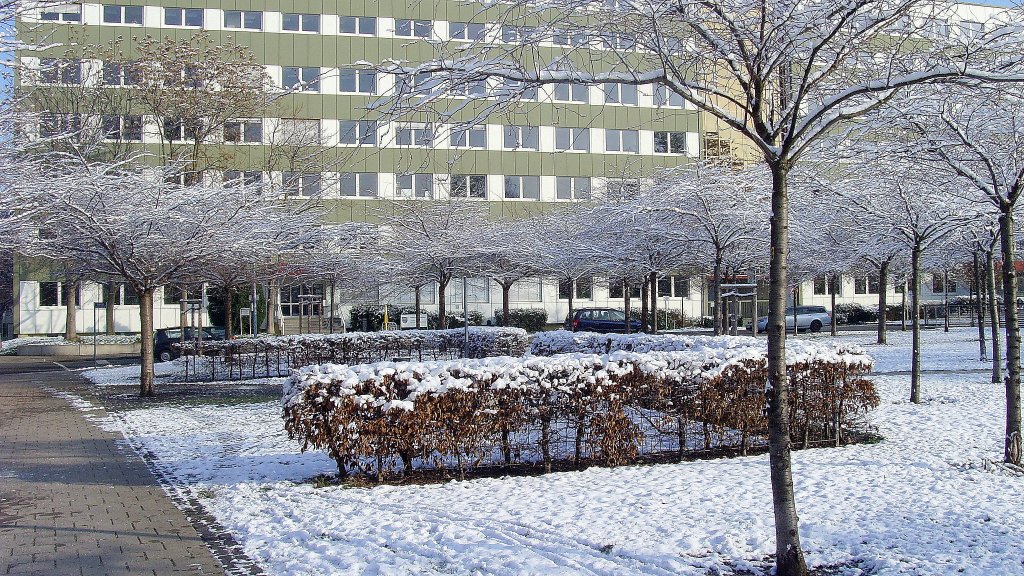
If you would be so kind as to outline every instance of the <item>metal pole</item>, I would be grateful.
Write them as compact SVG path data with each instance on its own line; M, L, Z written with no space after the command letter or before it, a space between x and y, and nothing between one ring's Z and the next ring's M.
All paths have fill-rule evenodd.
M467 302L468 279L465 275L463 278L463 305L464 327L464 358L469 358L469 341L468 318Z
M97 367L97 352L98 332L97 328L98 324L97 315L97 311L100 303L96 302L94 305L94 323L93 338L94 342L93 349L93 354L94 368Z

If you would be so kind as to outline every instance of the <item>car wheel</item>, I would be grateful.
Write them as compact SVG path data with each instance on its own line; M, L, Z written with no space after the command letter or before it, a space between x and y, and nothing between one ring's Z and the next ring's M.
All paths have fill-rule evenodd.
M170 351L161 351L158 356L160 361L163 362L167 362L172 360L172 356Z
M823 325L822 324L819 320L813 320L809 328L812 333L816 333L820 331Z

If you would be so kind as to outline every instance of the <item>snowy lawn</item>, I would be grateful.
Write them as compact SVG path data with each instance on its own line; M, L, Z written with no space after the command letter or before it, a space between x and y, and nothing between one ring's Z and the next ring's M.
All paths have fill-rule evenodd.
M271 574L698 574L750 569L758 572L768 565L774 539L766 456L654 466L599 469L543 476L475 480L434 485L317 488L303 481L315 475L334 472L333 462L320 452L302 454L283 432L278 402L165 406L115 412L112 421L137 448L150 451L176 484L172 489L198 495L211 513L241 541L247 553ZM1024 480L989 462L1001 458L1003 390L984 374L928 374L923 381L924 404L910 405L908 376L876 376L884 404L871 417L886 440L878 444L795 452L794 470L803 541L812 565L842 565L839 574L1024 574L1024 529L1020 504ZM948 334L928 332L929 360L952 366L982 367L969 329ZM893 332L891 346L870 348L882 352L879 370L898 370L907 353L901 333ZM871 342L871 333L853 333L842 337Z

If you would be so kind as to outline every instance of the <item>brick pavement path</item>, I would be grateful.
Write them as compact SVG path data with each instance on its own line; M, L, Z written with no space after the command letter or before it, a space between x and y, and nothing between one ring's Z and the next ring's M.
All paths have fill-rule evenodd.
M119 449L120 436L100 429L68 403L45 389L58 387L76 377L67 372L39 372L28 374L0 374L0 574L78 575L141 574L160 576L173 574L224 575L224 569L186 518L161 489L143 461L126 447Z

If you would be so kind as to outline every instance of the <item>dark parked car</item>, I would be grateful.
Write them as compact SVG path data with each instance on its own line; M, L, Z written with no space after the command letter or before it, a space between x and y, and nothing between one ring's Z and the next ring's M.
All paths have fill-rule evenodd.
M572 317L567 316L564 325L565 330L599 332L603 333L614 332L620 333L625 332L625 315L623 311L611 308L582 308L574 310ZM639 332L642 324L637 320L630 320L630 332Z
M178 357L179 353L172 345L181 341L182 332L182 328L165 328L156 330L154 334L154 356L157 361L166 362ZM223 339L223 331L219 337L211 328L204 327L202 335L203 340L215 341ZM195 340L197 335L195 327L185 327L185 341Z

